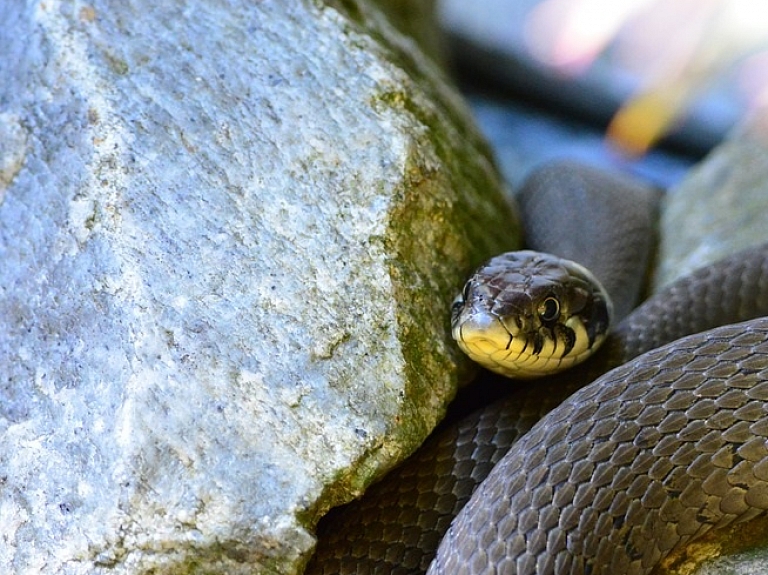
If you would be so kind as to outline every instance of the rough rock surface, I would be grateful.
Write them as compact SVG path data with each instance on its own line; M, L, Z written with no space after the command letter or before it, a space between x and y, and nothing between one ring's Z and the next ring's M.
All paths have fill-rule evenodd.
M351 497L415 446L431 429L469 367L449 340L446 308L466 273L489 253L512 247L518 238L491 162L460 101L419 53L365 3L342 3L218 0L93 2L0 0L0 393L0 573L293 573L300 569L313 548L312 526L325 508Z
M435 5L437 0L373 0L378 7L384 12L399 31L418 42L421 50L440 64L444 66L446 56L442 32L435 17Z
M766 532L768 525L768 517L763 516L745 523L733 524L724 529L713 530L684 548L675 550L654 573L654 575L762 575L768 572L768 554L765 550Z
M765 575L768 571L768 558L758 556L753 552L746 552L737 555L715 559L708 563L703 564L698 570L692 573L688 572L691 575Z
M661 242L659 248L659 264L654 281L656 289L691 271L714 261L727 254L768 240L768 125L756 117L735 131L730 137L694 168L681 184L669 192L661 221Z

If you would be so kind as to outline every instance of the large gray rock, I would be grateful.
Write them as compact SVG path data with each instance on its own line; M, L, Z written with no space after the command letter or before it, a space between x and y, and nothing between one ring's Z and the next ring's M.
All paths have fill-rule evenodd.
M696 269L741 249L768 241L768 128L758 117L741 126L703 161L695 167L680 185L671 190L666 199L661 221L661 240L659 248L659 263L654 282L657 289Z
M90 2L0 0L0 337L0 573L291 573L299 570L313 549L312 525L327 508L350 498L416 446L435 424L458 384L471 370L448 338L448 304L467 272L489 254L515 245L517 236L493 166L459 99L433 68L366 3L343 2L345 9L316 2L190 0L184 3L138 0Z
M436 0L372 0L380 9L385 12L389 19L397 28L400 32L416 41L424 53L431 57L442 66L446 57L443 36L435 15L435 6Z

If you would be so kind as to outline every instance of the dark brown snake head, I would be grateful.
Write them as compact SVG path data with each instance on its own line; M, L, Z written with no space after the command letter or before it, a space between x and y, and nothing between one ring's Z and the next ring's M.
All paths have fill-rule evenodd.
M572 261L533 251L518 251L500 254L479 267L466 283L462 292L454 301L451 314L452 334L461 349L472 359L492 371L514 378L533 378L552 374L579 363L596 351L607 335L613 314L610 298L598 280L586 268Z

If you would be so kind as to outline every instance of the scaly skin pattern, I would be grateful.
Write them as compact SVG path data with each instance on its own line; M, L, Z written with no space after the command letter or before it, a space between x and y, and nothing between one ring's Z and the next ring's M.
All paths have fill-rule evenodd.
M512 399L503 400L476 411L432 436L413 456L379 483L371 487L362 499L330 512L321 524L319 548L306 573L316 575L412 575L425 573L441 539L453 518L466 503L474 490L518 438L527 431L547 412L567 397L563 388L537 384L536 390L524 386Z
M685 335L708 329L730 321L740 321L768 314L768 244L736 254L676 282L638 308L619 325L595 357L585 365L551 378L515 386L509 396L476 412L432 436L413 457L368 491L363 498L333 512L320 526L318 552L306 572L312 574L374 574L417 575L425 572L451 520L467 501L474 490L515 441L542 417L576 390L613 366L624 364L636 356Z
M596 380L549 413L503 457L450 526L428 574L598 575L647 573L674 548L714 528L756 517L768 508L768 317L741 324L729 325L681 339L643 355Z
M500 254L483 264L466 283L461 295L454 300L451 313L452 333L458 345L470 358L490 370L515 379L543 377L567 369L582 362L599 348L606 336L612 321L612 306L609 296L598 280L586 268L574 262L539 252L523 250ZM549 302L554 308L545 307L544 302Z

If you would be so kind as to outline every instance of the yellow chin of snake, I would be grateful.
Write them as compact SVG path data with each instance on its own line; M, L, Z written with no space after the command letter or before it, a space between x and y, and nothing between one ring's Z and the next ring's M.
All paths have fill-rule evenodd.
M581 319L575 316L569 318L564 325L572 330L575 336L574 346L564 355L566 348L565 343L545 330L539 331L542 344L538 350L534 340L535 334L521 332L511 333L495 318L489 321L480 321L481 326L477 328L473 327L473 322L466 322L454 328L453 335L459 346L472 360L492 371L508 377L520 379L543 377L566 369L581 362L595 352L605 338L605 334L597 336L590 347L588 334Z

